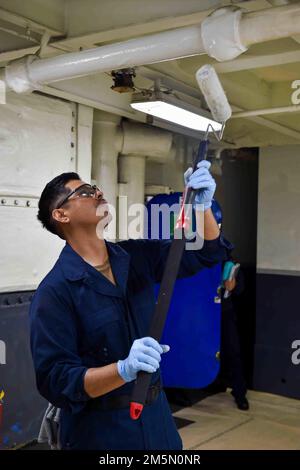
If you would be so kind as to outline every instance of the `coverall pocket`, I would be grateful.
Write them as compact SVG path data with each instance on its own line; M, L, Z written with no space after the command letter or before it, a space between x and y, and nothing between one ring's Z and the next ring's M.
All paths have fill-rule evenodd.
M88 341L90 345L90 350L93 356L97 358L103 364L108 364L123 358L123 357L128 351L128 345L126 339L125 328L125 324L115 311L109 310L99 310L99 312L95 312L90 319L89 327L87 331L88 335Z

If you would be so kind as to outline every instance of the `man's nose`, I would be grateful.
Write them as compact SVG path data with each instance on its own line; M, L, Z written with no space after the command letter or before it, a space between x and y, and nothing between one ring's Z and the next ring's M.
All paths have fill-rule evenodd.
M98 188L97 187L95 195L96 199L101 199L103 196L103 191L102 191Z

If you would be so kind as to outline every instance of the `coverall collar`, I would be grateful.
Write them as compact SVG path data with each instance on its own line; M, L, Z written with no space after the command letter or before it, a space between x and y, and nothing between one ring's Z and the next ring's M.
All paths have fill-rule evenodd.
M68 280L73 281L84 279L91 287L102 294L120 297L126 293L126 290L128 275L130 260L130 255L122 248L118 244L105 241L108 252L112 270L117 284L116 287L104 276L98 272L89 264L72 248L70 244L66 243L59 257L59 262L65 276Z

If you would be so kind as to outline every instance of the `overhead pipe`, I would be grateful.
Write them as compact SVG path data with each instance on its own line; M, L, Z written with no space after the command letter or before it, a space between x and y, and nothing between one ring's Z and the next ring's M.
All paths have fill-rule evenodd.
M149 125L131 122L129 121L122 121L122 130L119 131L122 133L122 142L119 150L120 154L129 155L142 155L147 156L152 160L157 160L160 162L164 162L169 157L172 145L173 136L171 132L154 127Z
M245 117L257 116L264 115L275 114L300 112L300 105L290 105L292 106L277 107L273 108L255 109L257 110L244 111L236 112L232 114L231 119Z
M153 159L156 161L164 162L173 156L173 147L172 149L173 136L171 132L152 127L145 124L133 123L124 120L120 126L120 117L106 112L96 110L94 114L92 156L92 178L103 191L106 199L116 210L117 206L118 186L118 179L127 184L126 189L127 202L128 206L134 203L144 203L145 173L146 158ZM116 235L116 218L110 223L110 233ZM119 156L119 177L118 176L118 158Z
M196 55L207 54L220 61L233 59L246 51L249 46L257 43L295 35L300 33L300 4L291 4L253 12L245 12L233 6L224 7L217 10L203 20L201 24L176 29L82 51L63 54L56 57L41 59L31 55L6 65L4 75L7 86L19 93L26 92L39 88L44 84L100 72L154 63Z
M122 190L120 196L126 196L126 204L122 206L121 211L126 212L126 218L123 219L124 214L121 214L121 220L119 220L119 236L122 234L121 238L126 239L133 236L128 233L128 221L127 214L138 218L138 222L140 237L144 232L144 214L140 209L145 204L145 182L146 156L143 154L139 155L137 154L129 155L122 154L119 159L119 180L121 183ZM133 211L134 205L137 212L130 213L130 209Z
M242 43L246 46L252 45L258 43L279 39L299 34L300 30L300 7L299 3L295 3L264 10L257 12L250 12L244 15L243 18L240 30L240 36Z
M176 30L168 31L126 41L94 48L79 52L69 53L46 59L40 59L31 55L16 61L11 62L5 69L5 76L6 84L16 92L21 93L37 89L43 84L82 76L90 74L137 66L147 64L204 53L201 36L201 26L190 26Z
M92 178L103 191L106 199L114 208L116 208L118 181L118 168L117 164L118 150L116 143L121 140L118 137L118 127L121 120L120 116L96 110L94 113L92 140ZM110 225L111 234L116 234L116 218L113 218Z

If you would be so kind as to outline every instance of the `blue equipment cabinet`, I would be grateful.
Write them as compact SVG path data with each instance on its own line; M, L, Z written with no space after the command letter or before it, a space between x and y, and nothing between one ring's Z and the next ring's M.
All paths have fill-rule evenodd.
M161 366L164 386L169 387L196 388L203 388L212 382L219 373L220 325L221 306L218 296L217 291L221 281L221 263L212 268L203 270L190 278L181 279L176 281L174 292L161 342L171 346L170 352L162 356ZM147 236L151 239L151 205L156 204L166 204L170 206L179 203L182 193L174 193L170 195L158 195L154 197L147 203L148 219ZM215 200L212 209L218 223L221 223L221 208ZM161 219L157 231L161 239ZM171 218L170 224L172 233L173 222ZM158 295L159 285L156 285L156 292ZM159 222L152 220L153 224Z

